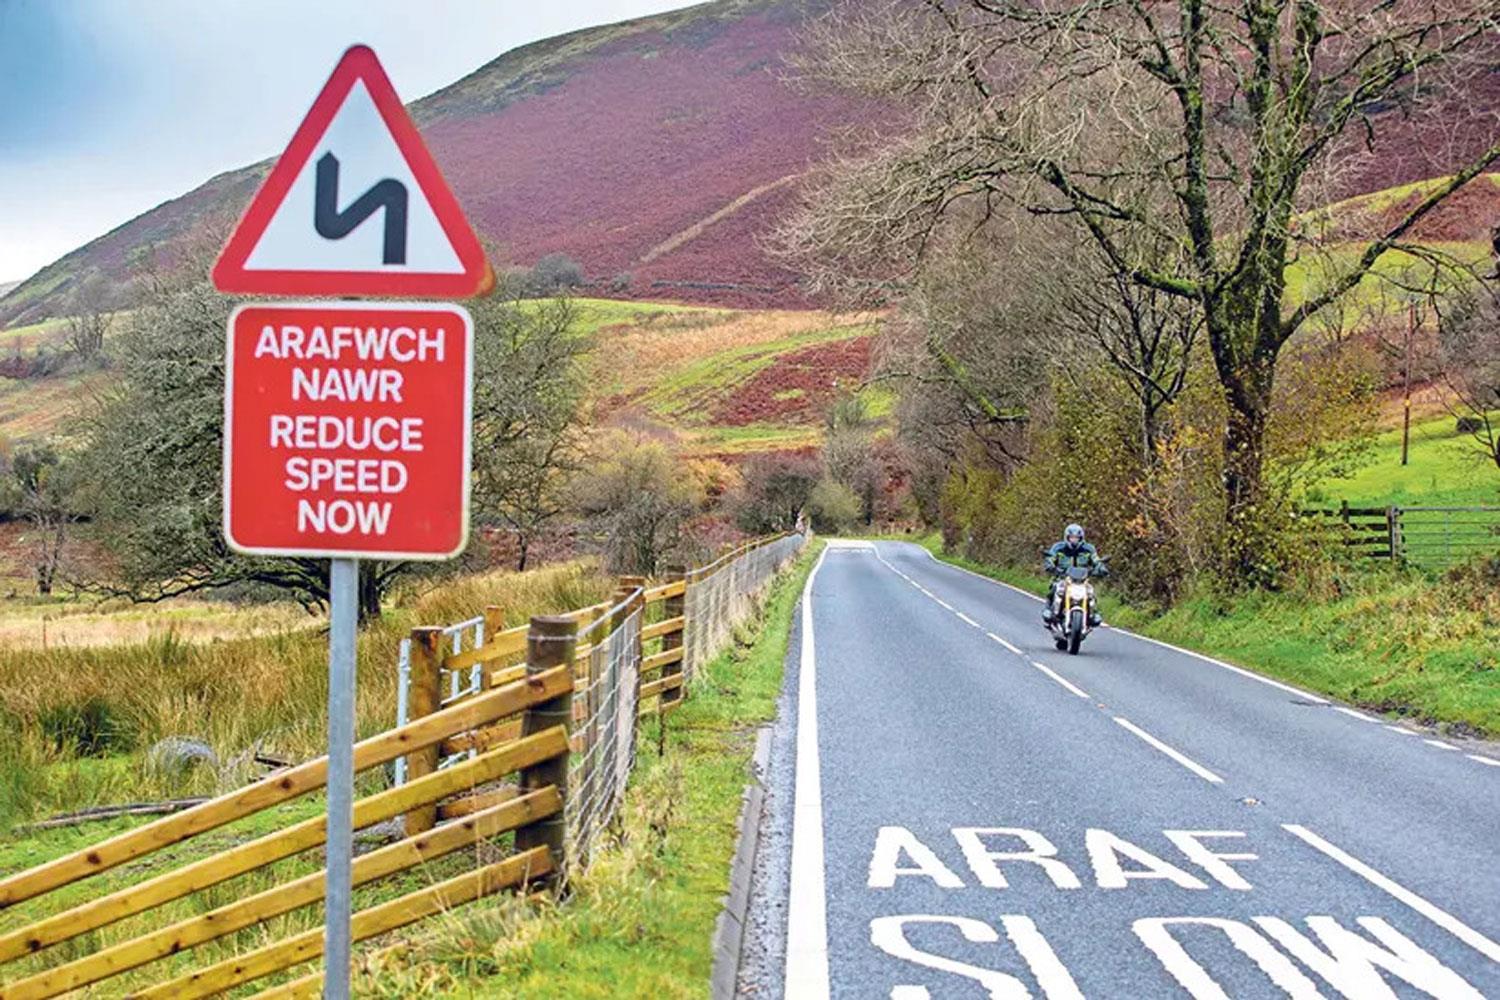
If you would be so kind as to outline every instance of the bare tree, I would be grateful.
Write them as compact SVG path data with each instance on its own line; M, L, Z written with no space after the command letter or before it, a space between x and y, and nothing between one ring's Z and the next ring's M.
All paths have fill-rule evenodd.
M578 331L576 304L565 297L536 302L492 298L474 306L477 333L473 449L475 515L482 521L502 524L514 533L518 543L517 569L525 569L533 541L544 528L570 510L568 486L581 467L583 404L586 388L581 360L593 343Z
M1091 245L1079 243L1075 234L1049 231L1054 262L1036 269L1040 295L1052 325L1070 335L1086 357L1097 357L1136 402L1139 429L1138 450L1141 463L1149 467L1157 462L1165 412L1184 390L1191 369L1194 344L1202 328L1202 315L1195 302L1136 282L1116 268ZM1165 269L1170 268L1171 246L1157 246L1151 256ZM1071 359L1064 359L1063 371L1072 373Z
M1487 459L1500 469L1500 282L1477 283L1448 308L1439 312L1439 338L1449 408L1462 429L1466 429Z
M703 499L675 456L660 442L633 439L621 432L599 442L593 463L575 487L578 508L605 538L607 561L612 571L652 575L660 569L667 555L684 544L684 527Z
M46 443L29 442L19 446L9 460L9 467L17 497L17 510L32 527L27 540L33 553L32 565L38 593L44 596L52 594L61 572L64 549L71 526L80 520L73 506L74 484L72 469L54 447Z
M810 53L799 64L804 77L902 102L895 129L852 137L851 152L834 158L807 190L803 209L780 234L820 286L906 283L947 229L991 217L1005 201L1070 220L1093 241L1113 269L1136 284L1196 302L1229 412L1222 451L1231 567L1244 578L1256 572L1268 424L1278 355L1301 327L1345 295L1435 207L1500 157L1500 131L1491 115L1466 125L1475 149L1372 239L1364 240L1324 282L1293 295L1286 282L1289 261L1316 248L1299 215L1313 190L1330 182L1361 141L1382 138L1393 122L1371 111L1384 103L1400 104L1417 117L1434 97L1450 94L1487 69L1498 18L1493 0L1236 0L1219 6L1199 0L887 0L844 5L814 25ZM1187 273L1168 271L1132 252L1144 232L1181 249Z
M76 357L85 362L92 363L102 358L106 335L112 323L112 315L106 308L107 293L102 278L96 275L84 281L80 288L69 298L67 309L68 314L64 324L69 348Z

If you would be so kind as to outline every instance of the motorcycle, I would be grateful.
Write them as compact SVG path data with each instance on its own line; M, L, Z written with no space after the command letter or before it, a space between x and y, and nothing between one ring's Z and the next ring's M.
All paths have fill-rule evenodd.
M1060 582L1054 602L1054 613L1047 627L1058 650L1065 650L1071 655L1076 655L1084 638L1101 623L1096 605L1094 589L1089 580L1092 575L1107 575L1102 559L1099 566L1094 572L1089 567L1069 567L1059 577Z

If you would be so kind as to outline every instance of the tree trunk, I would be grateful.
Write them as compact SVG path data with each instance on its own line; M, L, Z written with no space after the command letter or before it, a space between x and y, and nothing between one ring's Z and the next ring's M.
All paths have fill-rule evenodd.
M383 593L383 583L381 579L380 564L372 562L367 562L362 565L359 580L359 611L358 618L361 623L380 618Z
M518 555L516 569L517 572L523 572L527 569L529 550L529 536L523 532L517 534L518 546Z
M1226 568L1242 582L1251 583L1259 575L1256 568L1262 564L1261 551L1264 541L1263 523L1265 441L1271 404L1275 357L1252 356L1248 361L1227 368L1221 367L1220 378L1224 387L1229 411L1225 431L1223 480L1226 503Z

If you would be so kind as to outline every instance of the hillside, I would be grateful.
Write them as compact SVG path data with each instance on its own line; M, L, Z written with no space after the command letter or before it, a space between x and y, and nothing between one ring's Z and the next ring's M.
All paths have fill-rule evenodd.
M798 178L822 152L820 144L829 127L873 119L873 109L845 98L799 94L785 83L786 55L795 48L798 24L830 0L718 0L682 10L568 34L515 49L411 106L415 119L480 234L502 263L529 266L548 253L562 252L582 262L594 294L756 308L803 306L794 276L766 256L760 244L768 226L796 195ZM70 292L89 276L101 272L120 295L135 258L148 247L171 261L205 234L208 243L239 214L270 165L269 160L218 176L74 251L0 297L0 329L59 315ZM1500 98L1499 66L1469 94L1452 96L1430 114L1409 120L1406 108L1371 109L1397 126L1381 130L1375 148L1348 151L1330 200L1432 177L1471 155L1482 131L1457 128L1467 106L1493 107Z
M849 101L798 95L781 80L796 27L818 0L720 0L688 9L565 35L513 50L452 85L411 105L414 117L469 216L500 261L528 266L547 253L563 252L582 262L587 276L623 299L650 297L749 307L797 305L795 277L769 260L757 243L769 220L788 202L795 180L818 155L818 134L855 113ZM48 266L0 300L0 328L59 314L69 291L88 275L101 272L118 286L139 250L151 245L170 258L206 227L223 226L243 209L269 166L268 161L214 177L192 192L159 206Z

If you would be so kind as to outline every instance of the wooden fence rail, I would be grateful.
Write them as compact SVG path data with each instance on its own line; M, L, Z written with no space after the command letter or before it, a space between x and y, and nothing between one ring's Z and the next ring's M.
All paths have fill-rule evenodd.
M656 582L624 577L610 601L506 630L499 607L452 627L415 629L404 646L403 703L396 727L355 744L356 773L397 765L397 784L356 799L353 826L361 831L399 819L401 832L353 861L353 884L380 900L353 914L353 940L364 941L481 897L565 873L569 865L585 864L599 832L618 809L634 759L638 717L670 712L686 695L694 669L723 642L757 591L801 548L802 536L785 535L744 545L708 566ZM313 920L324 900L324 872L316 852L326 842L325 816L313 815L177 865L178 846L254 818L259 829L280 819L275 811L325 787L328 761L323 757L0 880L0 1000L37 1000L127 977L118 987L135 997L186 998L214 995L287 972L321 957L324 938ZM317 996L323 978L316 972L268 987L260 997ZM265 943L265 924L289 917L307 928ZM104 887L86 898L70 887L97 878ZM413 890L407 882L424 871L441 880Z

